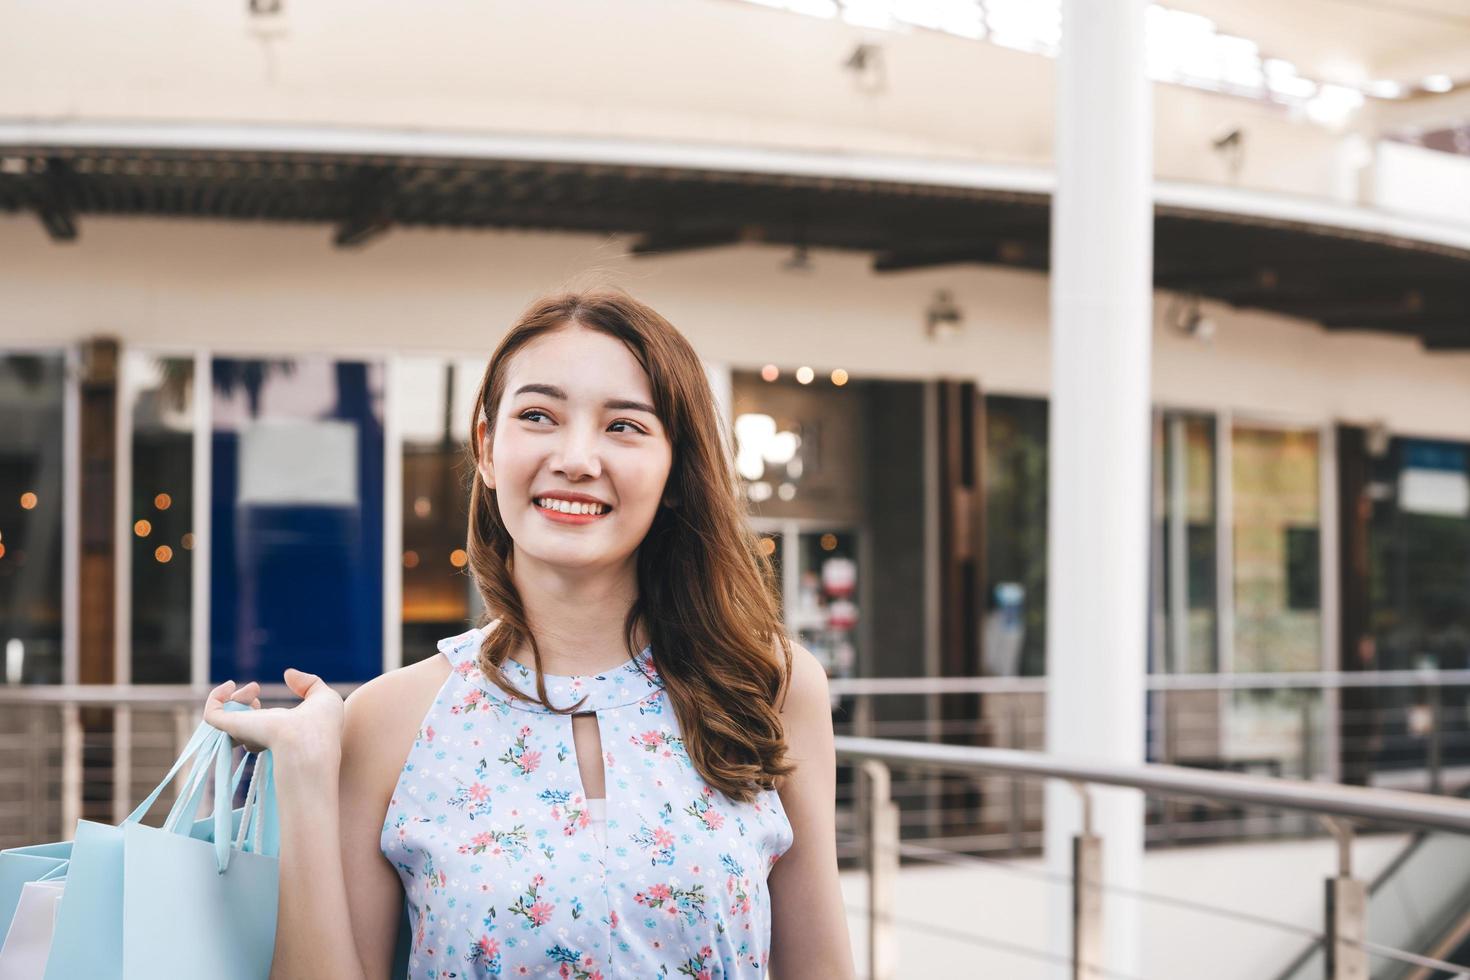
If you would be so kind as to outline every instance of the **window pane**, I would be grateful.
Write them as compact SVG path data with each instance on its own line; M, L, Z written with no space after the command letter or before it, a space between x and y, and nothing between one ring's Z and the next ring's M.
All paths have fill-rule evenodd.
M0 659L5 684L59 683L62 679L62 508L64 357L59 353L0 355L0 474Z
M161 358L139 352L127 352L124 424L131 425L132 467L130 524L131 560L131 670L134 683L186 683L190 682L192 558L194 545L193 512L193 359Z
M985 646L986 674L997 676L1045 674L1046 582L1048 474L1048 403L1042 399L988 395L985 400L985 439L984 480L986 532L985 541L985 580L988 586Z
M1316 671L1321 665L1320 562L1318 551L1320 476L1318 431L1241 425L1232 429L1234 630L1234 671ZM1285 775L1311 777L1321 766L1312 738L1322 709L1320 692L1284 689L1233 691L1226 728L1227 755L1236 762L1258 760L1275 766Z
M400 362L401 394L398 415L403 447L402 488L402 646L404 663L413 663L435 654L437 639L464 631L479 614L482 606L467 567L466 547L469 491L474 474L466 456L471 414L485 365L478 361L451 361L435 358L411 358Z
M1216 578L1215 422L1212 417L1164 411L1155 430L1154 550L1157 572L1154 578L1154 606L1156 618L1156 654L1152 670L1174 673L1213 672L1218 669L1216 634L1217 617Z
M823 663L829 675L835 677L853 676L857 653L858 594L857 589L858 550L857 535L847 528L801 532L796 543L799 551L799 582L796 608L787 615L787 623L796 639Z
M1321 657L1318 556L1314 549L1319 527L1320 476L1317 431L1236 426L1233 433L1232 468L1234 535L1235 647L1234 669L1238 672L1318 669Z
M382 365L305 356L279 360L216 359L212 370L211 631L211 682L226 679L278 682L287 665L318 674L328 681L361 681L382 672L383 459Z

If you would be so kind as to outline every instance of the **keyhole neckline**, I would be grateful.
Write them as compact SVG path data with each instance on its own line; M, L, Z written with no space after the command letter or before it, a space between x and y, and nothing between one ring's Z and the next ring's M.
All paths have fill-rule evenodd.
M585 696L586 700L578 712L592 712L651 701L661 694L663 686L653 662L652 648L650 644L621 665L592 675L558 675L543 673L548 701L555 707L564 709L575 704ZM510 697L481 672L478 661L480 647L493 622L484 627L476 627L457 636L439 640L438 647L461 676L478 684L485 694L519 710L550 713L550 709L533 701ZM536 671L516 661L508 660L499 667L502 675L513 688L531 698L536 698Z

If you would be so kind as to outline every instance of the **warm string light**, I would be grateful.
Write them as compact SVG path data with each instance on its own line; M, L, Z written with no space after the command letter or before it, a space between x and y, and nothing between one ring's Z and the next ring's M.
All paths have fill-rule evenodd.
M168 510L171 506L172 501L170 495L166 493L160 493L154 499L154 505L159 510Z
M135 535L142 537L146 537L151 533L152 529L151 522L146 519L141 519L136 521L133 527Z
M28 491L22 494L20 498L20 506L26 510L32 510L38 505L38 498L36 494Z
M456 568L463 568L467 563L467 552L463 549L456 549L450 553L450 562Z

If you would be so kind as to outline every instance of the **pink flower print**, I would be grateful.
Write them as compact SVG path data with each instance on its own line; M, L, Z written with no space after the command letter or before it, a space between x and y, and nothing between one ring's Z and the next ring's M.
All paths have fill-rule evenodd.
M616 910L610 910L610 923L612 928L616 929L619 923L619 919Z
M724 820L724 816L719 810L711 808L704 816L704 820L706 824L710 829L717 830L723 825Z
M711 980L712 976L710 969L706 968L698 971L696 976L696 980Z
M428 726L426 730L427 741L432 742L435 736L435 732L432 726Z
M547 901L539 896L539 890L544 883L543 877L539 874L533 876L530 886L523 892L509 908L509 913L523 917L533 928L539 928L550 921L556 907L554 903Z
M476 782L470 786L468 791L471 799L477 802L484 800L490 795L490 787L484 784Z
M670 847L674 842L674 836L667 828L661 827L653 829L653 835L655 843L660 847Z
M516 771L518 775L528 776L538 768L541 758L541 752L527 749L526 741L530 733L529 726L523 726L520 731L514 743L498 758L499 762L509 765Z
M670 887L666 884L654 884L648 891L649 897L655 900L666 900L671 897L672 893Z
M648 731L637 737L637 741L641 744L650 747L656 747L662 742L662 735L656 731Z

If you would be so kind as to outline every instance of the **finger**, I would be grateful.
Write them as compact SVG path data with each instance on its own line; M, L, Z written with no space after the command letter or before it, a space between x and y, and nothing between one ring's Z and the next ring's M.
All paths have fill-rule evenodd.
M327 687L318 675L305 672L292 668L287 668L284 674L284 678L289 688L296 694L304 699L326 691Z
M206 701L205 709L206 713L212 708L223 704L224 700L228 699L235 688L234 680L229 680L218 685L209 692Z
M259 751L266 744L261 740L267 737L267 727L264 723L265 712L255 711L226 711L222 705L215 705L206 711L204 722L227 734L235 744L243 745L252 752Z
M260 686L258 682L252 681L243 686L235 688L229 699L248 704L253 700L256 699L259 692Z

